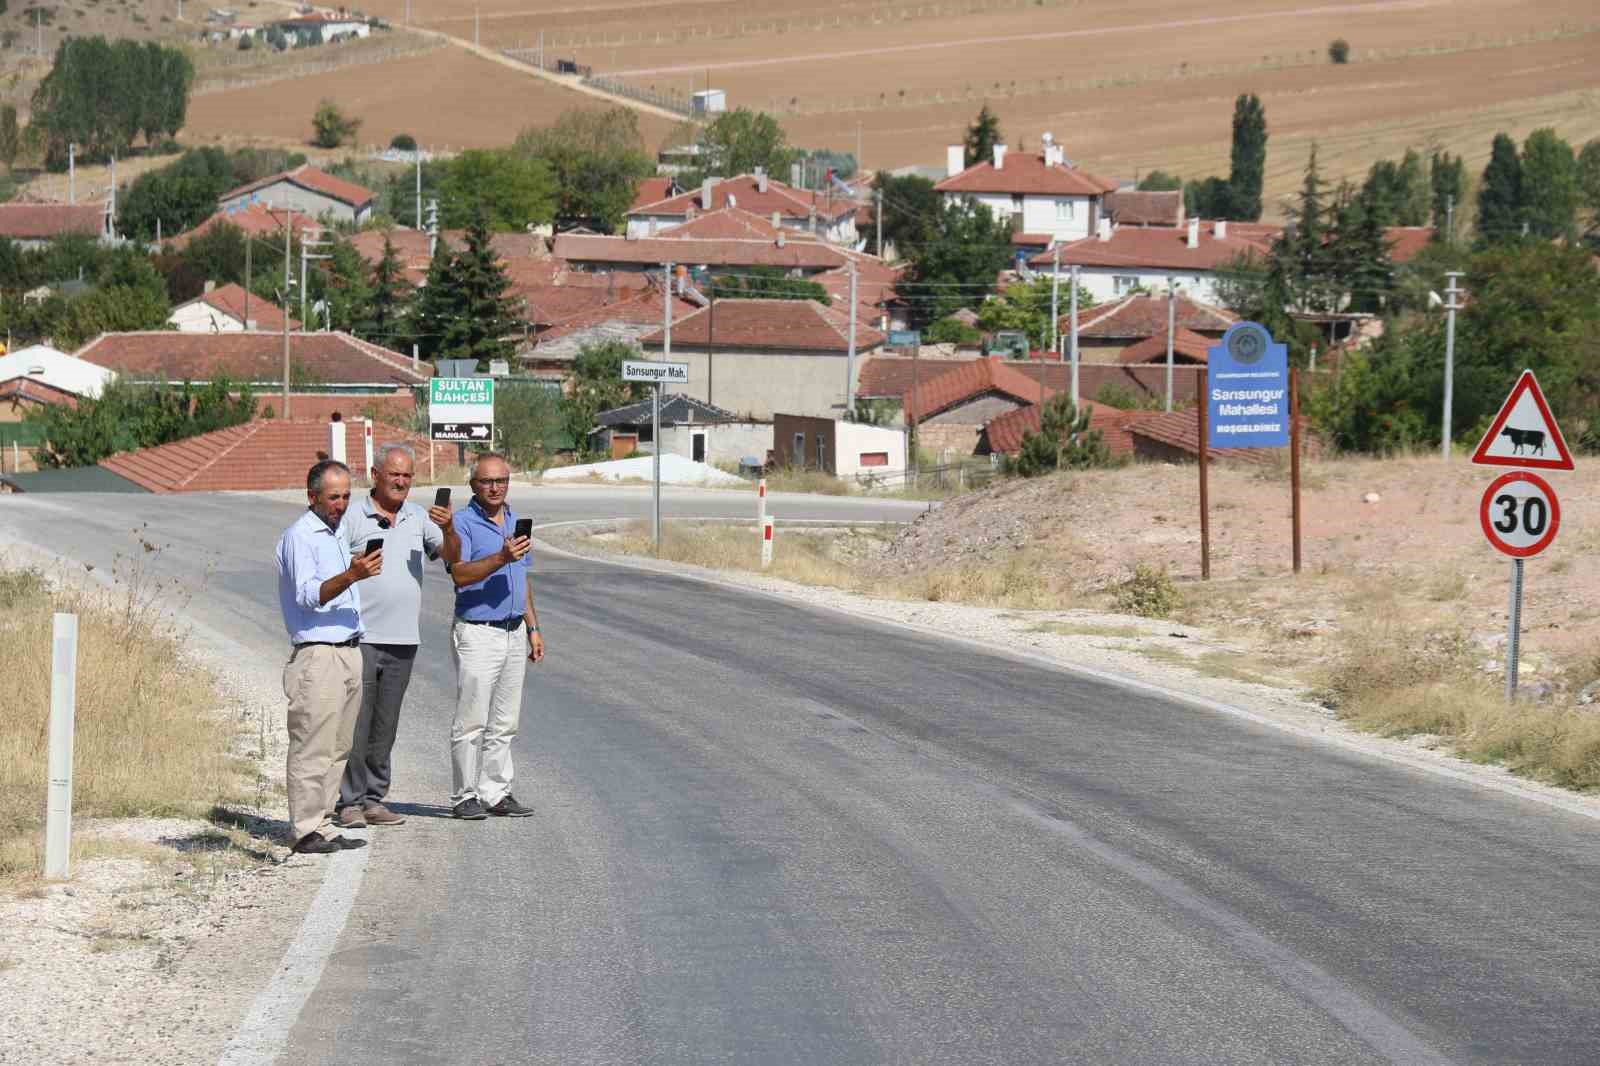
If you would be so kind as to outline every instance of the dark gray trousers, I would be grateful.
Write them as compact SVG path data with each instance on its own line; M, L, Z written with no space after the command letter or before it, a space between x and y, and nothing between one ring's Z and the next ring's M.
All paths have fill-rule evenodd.
M362 700L350 754L340 786L339 808L381 802L387 794L391 779L391 753L396 737L400 712L417 651L417 645L362 644Z

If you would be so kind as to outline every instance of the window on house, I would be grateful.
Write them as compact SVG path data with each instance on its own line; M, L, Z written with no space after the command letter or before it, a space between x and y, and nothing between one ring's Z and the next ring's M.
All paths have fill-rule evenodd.
M822 470L827 470L826 453L826 445L822 434L818 433L815 438L816 448L816 459L817 469Z
M1113 279L1114 293L1119 296L1128 294L1137 288L1139 284L1138 276L1115 275Z
M888 452L867 452L859 454L859 465L862 467L882 467L888 465Z
M802 431L793 435L793 444L790 458L791 464L804 468L806 459L805 450L805 435Z
M1013 214L1022 214L1024 209L1023 202L1023 196L1015 193L1012 197L1012 202L1011 209Z
M1071 199L1056 199L1055 204L1056 221L1061 222L1073 221L1075 206Z

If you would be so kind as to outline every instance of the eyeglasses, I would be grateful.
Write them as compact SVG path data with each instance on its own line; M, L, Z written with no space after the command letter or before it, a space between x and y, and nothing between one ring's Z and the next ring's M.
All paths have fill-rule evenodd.
M476 479L476 483L488 487L505 487L509 485L510 477L503 477L501 478L482 478Z

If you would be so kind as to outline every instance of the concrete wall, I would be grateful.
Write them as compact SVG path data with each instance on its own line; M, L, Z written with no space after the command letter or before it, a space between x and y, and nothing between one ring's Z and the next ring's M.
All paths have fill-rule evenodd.
M769 423L741 422L687 424L662 428L661 439L663 454L673 454L693 459L693 437L698 434L706 435L706 462L713 465L720 463L737 463L745 457L753 457L764 464L769 450L773 448L773 426ZM641 450L651 450L648 445Z
M1128 295L1129 289L1119 289L1117 278L1128 278L1152 293L1165 294L1168 276L1172 277L1178 292L1196 301L1211 304L1219 304L1215 274L1211 272L1196 272L1170 271L1131 266L1127 267L1080 267L1079 284L1100 303L1114 302ZM1047 277L1051 271L1047 265L1039 271ZM1064 264L1062 268L1063 279L1068 274L1069 268Z
M370 204L358 212L348 204L301 187L286 181L282 181L258 190L253 194L258 202L270 204L272 208L280 210L287 207L319 219L325 214L336 220L347 221L359 225L365 222L370 214ZM250 200L248 196L218 202L221 209L237 204L241 205Z
M778 411L832 418L843 413L846 397L846 355L842 352L744 352L719 348L711 357L703 349L686 351L674 348L670 361L689 363L689 382L679 390L725 409L758 421L770 421ZM861 365L872 350L863 349L858 350L854 373L859 377ZM660 358L659 345L646 348L646 358Z
M871 474L899 474L906 469L906 434L901 430L855 423L837 422L834 431L834 473L843 478ZM887 461L882 465L866 465L862 462L863 456L882 453Z
M773 421L774 451L774 465L781 467L803 469L823 469L832 474L837 453L834 445L835 421L831 418L784 413L775 415ZM819 441L821 461L819 465Z
M1024 196L1018 224L1021 232L1050 235L1060 240L1074 240L1086 237L1090 234L1097 214L1097 197L1081 196ZM1017 213L1013 197L1008 194L975 194L971 198L989 210L1000 220L1009 224ZM1058 220L1056 203L1059 198L1072 204L1070 218ZM946 200L959 201L969 194L947 193Z
M239 332L244 331L244 324L239 319L199 301L175 308L168 321L180 332L187 333Z

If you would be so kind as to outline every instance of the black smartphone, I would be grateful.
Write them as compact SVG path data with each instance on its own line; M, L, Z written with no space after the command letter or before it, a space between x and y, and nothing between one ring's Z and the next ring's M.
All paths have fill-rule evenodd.
M452 490L448 487L442 487L437 489L434 504L435 507L448 507Z
M531 518L521 518L516 521L514 529L514 538L526 538L531 536L532 524Z
M367 540L364 554L370 554L377 551L381 551L383 544L383 537L372 537Z

